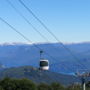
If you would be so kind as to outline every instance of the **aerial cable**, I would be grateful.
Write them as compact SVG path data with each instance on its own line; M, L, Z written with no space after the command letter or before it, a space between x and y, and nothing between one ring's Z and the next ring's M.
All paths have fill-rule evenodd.
M49 42L47 38L35 28L29 20L25 18L23 14L20 12L19 13L19 9L18 11L9 0L6 0L12 7L24 20L30 25L31 25L34 30L38 33L39 33L40 36L44 38L47 42Z
M32 41L25 36L20 32L7 22L2 18L0 16L0 20L10 27L10 28L21 36L30 43L31 43L37 48L41 51L42 49L38 46L36 44L32 43ZM55 58L54 58L46 52L45 51L43 52L51 58L55 60Z
M45 39L45 40L49 42L47 38L42 35L42 33L41 33L34 27L30 21L26 18L25 17L19 10L14 7L16 6L12 6L14 5L8 0L6 0L7 2L8 3L9 3L14 10L26 21L29 25L31 25L34 30L39 33L41 37ZM10 25L7 23L5 23L9 25L9 27L10 27L19 33L20 34L21 34L21 36L25 37L23 38L28 40L26 41L32 42L27 38L19 32L18 32L19 31L14 28L10 26L12 25ZM55 60L52 56L48 55L50 57ZM52 65L52 64L51 63L51 65Z
M38 51L42 51L42 49L40 47L33 43L32 42L32 41L25 36L23 36L25 35L20 32L15 28L2 18L0 16L0 20L8 26L14 31L24 38L24 39L30 43L31 43L35 46L33 47L37 47L36 48L40 50ZM45 54L51 58L51 59L56 60L55 58L50 55L45 51L44 52ZM65 67L64 67L64 68L68 69ZM69 68L69 70L70 70L70 69Z
M42 38L46 40L46 42L51 43L48 39L49 38L47 38L36 28L35 27L23 14L12 4L9 0L6 0L7 3L10 4L10 5L22 18L35 30ZM57 51L57 47L56 49L54 45L52 45L53 46Z
M34 17L45 29L46 30L55 38L55 40L59 42L59 44L63 46L63 48L64 48L71 54L74 59L78 60L79 64L81 64L80 67L81 65L86 68L87 68L84 64L80 62L78 58L73 54L71 50L64 45L56 36L44 23L35 15L31 9L26 6L22 0L19 0L20 3L27 9L30 14L32 14L33 18Z
M44 39L48 42L49 42L47 38L38 30L35 28L35 27L24 15L14 6L13 5L9 0L6 0L8 4L10 4L13 9L26 21L38 34Z
M26 40L31 43L37 48L41 51L42 49L36 45L37 44L32 43L32 41L25 36L20 32L7 22L2 18L0 16L0 20L3 22L7 25L13 30L21 36ZM46 53L46 52L45 51L45 53Z

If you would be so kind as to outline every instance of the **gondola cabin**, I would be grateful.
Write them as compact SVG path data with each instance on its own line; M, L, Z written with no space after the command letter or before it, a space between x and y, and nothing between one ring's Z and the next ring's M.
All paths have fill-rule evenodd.
M44 59L42 60L40 60L40 70L49 70L49 61Z

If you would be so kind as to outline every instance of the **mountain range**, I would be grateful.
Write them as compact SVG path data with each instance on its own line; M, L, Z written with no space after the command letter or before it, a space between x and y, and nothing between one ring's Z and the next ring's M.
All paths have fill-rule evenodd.
M79 71L86 70L90 70L90 42L85 42L87 43L78 43L64 44L64 45L66 48L63 47L62 44L58 43L44 43L40 44L42 43L34 44L25 44L21 43L21 44L16 43L8 44L0 44L0 68L4 68L6 67L10 68L11 67L15 67L29 65L36 67L39 67L40 54L40 50L42 50L46 53L43 53L42 57L49 60L50 66L50 71L61 73L73 73L78 71L76 70L81 70ZM37 48L38 46L40 48ZM35 47L36 45L37 47Z

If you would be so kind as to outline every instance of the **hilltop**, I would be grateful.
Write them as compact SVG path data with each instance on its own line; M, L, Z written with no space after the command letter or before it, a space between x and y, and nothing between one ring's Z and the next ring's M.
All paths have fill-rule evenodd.
M61 83L61 84L65 85L69 85L75 83L80 82L78 78L74 76L70 75L68 75L60 74L49 71L42 71L37 68L36 68L29 66L21 66L23 67L12 68L4 69L4 70L0 72L0 79L7 77L14 78L18 78L19 79L23 78L27 78L35 82L36 83L45 83L49 84L55 82Z

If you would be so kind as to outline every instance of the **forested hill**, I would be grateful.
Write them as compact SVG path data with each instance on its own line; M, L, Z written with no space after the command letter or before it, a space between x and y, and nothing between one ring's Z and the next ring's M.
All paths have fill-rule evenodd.
M6 69L0 72L0 77L1 79L6 77L15 78L27 78L35 82L36 83L45 83L49 84L54 82L58 82L64 85L71 85L71 84L79 82L79 79L76 77L69 75L60 74L48 71L42 71L37 68L36 68L29 66L22 66L24 67L10 68Z

